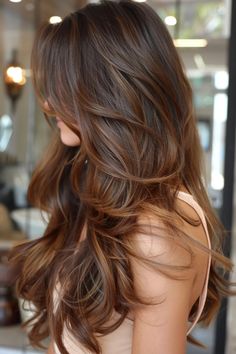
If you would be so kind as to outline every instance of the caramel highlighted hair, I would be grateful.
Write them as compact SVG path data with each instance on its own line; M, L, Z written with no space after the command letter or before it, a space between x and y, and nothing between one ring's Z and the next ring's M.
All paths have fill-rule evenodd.
M231 271L232 263L222 255L221 245L224 231L210 204L203 182L202 154L192 104L192 92L173 42L166 28L154 10L146 4L123 0L117 2L107 1L89 5L69 15L59 24L45 24L37 34L32 54L32 66L35 91L46 115L57 115L79 136L81 143L79 147L65 147L56 133L45 156L34 172L29 189L29 198L33 205L49 213L50 219L43 237L17 247L12 254L12 260L22 268L17 283L17 291L19 296L34 303L36 311L29 336L32 343L37 344L50 333L62 354L68 354L62 342L62 333L64 324L74 337L92 353L102 353L95 333L105 335L118 327L130 310L142 302L134 288L130 257L142 257L135 253L131 238L143 228L138 221L140 215L151 214L162 221L171 236L184 240L190 239L175 225L173 215L177 218L185 218L176 207L175 196L181 185L185 186L204 210L212 243L212 260L207 301L200 321L208 324L218 309L221 297L230 294L229 285L224 279L221 270ZM171 268L166 264L153 265L158 270L171 277ZM59 300L56 309L53 301L53 290L59 282L60 286ZM115 324L106 325L114 309L121 315ZM188 220L193 226L195 220Z

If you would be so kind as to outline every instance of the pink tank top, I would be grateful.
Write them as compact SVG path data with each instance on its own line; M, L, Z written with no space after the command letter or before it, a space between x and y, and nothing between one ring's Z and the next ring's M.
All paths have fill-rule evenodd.
M101 344L102 352L104 354L132 354L132 342L133 320L126 317L122 324L114 331L108 335L99 337L99 343ZM177 197L190 205L196 211L200 218L206 234L209 249L211 249L211 244L206 221L203 210L195 200L191 194L186 193L182 191L178 191ZM211 261L211 255L209 255L208 264L203 288L201 296L199 297L198 308L194 320L190 325L188 330L186 336L191 332L199 320L203 310L206 301L210 269ZM63 334L63 341L65 346L70 354L90 354L90 352L84 348L77 342L71 336L65 327ZM60 354L60 352L55 344L55 354ZM113 316L120 316L115 311Z

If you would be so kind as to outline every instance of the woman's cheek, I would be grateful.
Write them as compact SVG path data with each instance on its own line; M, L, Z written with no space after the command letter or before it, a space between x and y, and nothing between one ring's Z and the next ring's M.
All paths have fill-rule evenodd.
M61 140L64 145L71 146L79 146L80 144L80 140L78 136L67 126L61 121L57 122L57 124L60 131L60 134Z

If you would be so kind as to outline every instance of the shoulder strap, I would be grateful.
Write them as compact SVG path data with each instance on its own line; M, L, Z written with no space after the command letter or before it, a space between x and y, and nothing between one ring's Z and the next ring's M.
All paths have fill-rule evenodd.
M203 210L193 197L191 194L186 193L182 191L179 191L177 195L178 198L184 201L194 208L200 218L206 234L209 249L211 249L211 242L209 234L205 217ZM197 312L194 320L191 324L190 327L187 332L187 336L190 333L197 323L200 318L201 315L204 308L207 296L208 285L209 279L210 270L211 262L211 254L209 254L208 263L207 269L205 277L205 280L201 296L200 295L199 300Z

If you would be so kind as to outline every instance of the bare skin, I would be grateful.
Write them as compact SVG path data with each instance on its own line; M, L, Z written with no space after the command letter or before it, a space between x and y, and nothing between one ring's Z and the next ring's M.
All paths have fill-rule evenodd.
M53 348L53 344L51 341L50 344L46 354L55 354L54 347Z
M208 254L195 248L193 250L193 262L192 267L184 272L185 280L173 280L152 269L145 267L142 263L132 260L131 263L135 275L134 280L134 284L138 293L144 296L156 297L164 300L161 304L141 307L133 313L129 313L128 317L134 320L133 331L132 354L181 354L186 353L186 336L189 313L193 305L202 292L208 259ZM159 261L169 264L181 265L185 265L189 263L190 259L189 253L177 243L175 244L166 238L154 240L152 235L137 235L137 245L143 254L147 256L158 255ZM202 224L196 227L191 225L184 221L181 229L206 246L207 246L207 241L204 229ZM188 216L195 219L199 219L198 215L192 207L178 198L177 203ZM157 224L156 220L150 216L148 220L153 225ZM54 354L52 343L48 350L47 354ZM188 192L184 187L183 191Z
M149 268L134 260L132 262L135 277L134 284L138 293L144 296L159 298L164 300L159 305L143 306L135 311L134 318L132 349L132 354L157 354L161 353L170 354L182 354L186 353L186 335L188 327L188 319L191 308L201 294L203 287L208 261L208 254L196 248L193 248L193 263L190 269L182 271L185 278L182 280L171 279L154 270ZM159 255L158 258L161 262L174 265L187 265L190 261L189 252L171 240L166 239L154 241L147 239L153 237L144 235L147 248L141 238L137 241L145 255L151 256ZM206 246L207 246L207 239L202 225L195 227L185 222L181 229ZM177 202L187 214L199 220L199 218L194 209L182 201L178 200Z

